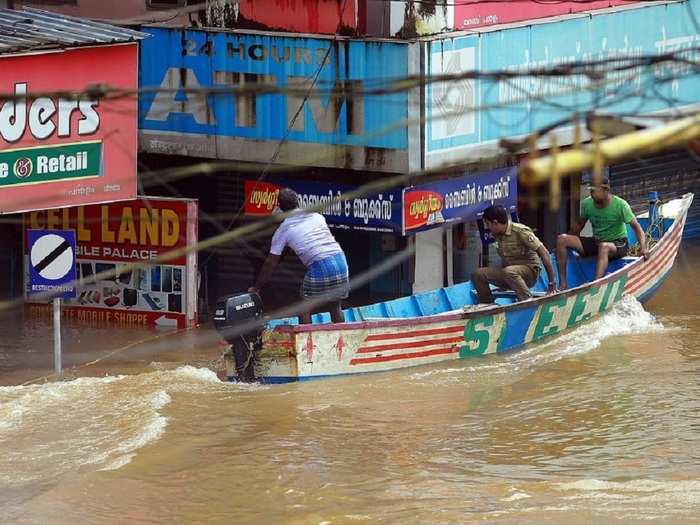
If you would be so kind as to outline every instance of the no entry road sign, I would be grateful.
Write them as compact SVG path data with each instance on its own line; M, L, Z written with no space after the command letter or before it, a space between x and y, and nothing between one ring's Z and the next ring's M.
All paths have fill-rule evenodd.
M36 295L40 294L48 298L55 297L72 298L76 296L75 286L76 272L76 241L75 232L71 230L28 230L29 258L29 295Z

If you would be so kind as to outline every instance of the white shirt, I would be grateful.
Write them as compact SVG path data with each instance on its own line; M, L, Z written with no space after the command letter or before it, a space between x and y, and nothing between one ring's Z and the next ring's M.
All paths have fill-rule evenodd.
M270 253L274 255L281 255L286 246L290 247L307 267L317 261L338 253L342 253L342 249L329 230L323 215L314 212L310 213L298 210L284 220L275 232L272 238Z

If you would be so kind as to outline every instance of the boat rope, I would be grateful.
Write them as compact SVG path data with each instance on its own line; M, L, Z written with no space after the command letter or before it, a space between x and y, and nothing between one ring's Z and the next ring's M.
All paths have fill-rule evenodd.
M646 248L649 251L656 245L663 234L662 202L658 199L652 203L653 210L650 209L650 222L645 231ZM641 256L640 244L638 242L629 248L628 255L637 257ZM653 222L651 218L654 217Z

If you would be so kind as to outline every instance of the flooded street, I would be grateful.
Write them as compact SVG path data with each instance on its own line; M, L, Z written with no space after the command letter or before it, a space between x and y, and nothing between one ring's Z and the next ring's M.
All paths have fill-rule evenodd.
M210 330L183 334L66 328L66 354L69 382L43 382L52 364L50 333L42 322L23 323L21 314L7 316L0 352L0 400L0 523L292 523L531 523L697 523L700 496L700 242L685 244L670 278L645 308L629 299L603 317L545 344L518 353L385 373L276 386L253 386L222 383L211 369L222 348Z

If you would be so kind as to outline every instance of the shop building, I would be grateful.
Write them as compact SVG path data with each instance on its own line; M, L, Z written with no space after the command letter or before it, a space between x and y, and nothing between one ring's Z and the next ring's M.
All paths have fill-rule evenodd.
M468 192L467 181L470 174L486 177L520 163L529 136L568 117L577 108L591 108L603 102L610 111L626 111L634 106L649 114L670 109L663 97L649 97L644 86L664 75L663 66L620 74L597 85L577 76L574 83L524 75L507 81L468 75L474 71L526 71L534 67L548 68L562 63L655 53L693 37L691 29L679 21L683 5L662 4L545 19L524 25L502 25L408 40L272 33L252 30L229 31L143 27L152 37L142 46L142 86L164 88L140 99L140 149L154 165L212 160L229 160L240 166L206 179L209 214L232 219L228 227L256 218L250 211L254 195L275 193L270 188L296 184L310 195L335 194L339 187L358 187L365 183L404 174L404 180L392 190L401 194L400 204L392 200L392 220L399 214L404 222L412 206L404 198L416 187L454 184L450 192ZM413 231L382 226L336 225L335 231L350 259L352 273L362 273L411 243L417 254L394 269L394 273L371 281L355 300L381 299L465 279L480 259L479 238L465 221L474 218L466 212L456 224L444 219L447 192L429 212L423 229ZM208 287L233 292L251 283L267 248L267 238L243 246L223 246L207 258ZM560 208L551 211L546 194L532 210L519 198L517 185L509 192L507 205L517 208L523 221L531 224L549 247L577 213L582 177L562 180ZM680 100L697 100L695 80L690 77L655 87ZM562 149L574 143L575 125L564 122L536 145L545 153L553 136ZM294 294L302 268L290 258L273 288ZM413 88L392 91L393 81L406 78L420 79ZM610 25L629 28L644 27L661 20L664 24L645 31L609 31ZM630 85L629 93L619 101L614 86ZM465 76L448 82L432 82L439 75ZM255 86L278 86L282 92L259 92ZM524 146L504 150L502 139ZM198 94L197 89L223 91L219 94ZM308 95L283 89L301 86ZM583 142L591 138L584 127L580 134ZM571 34L591 36L572 40Z

